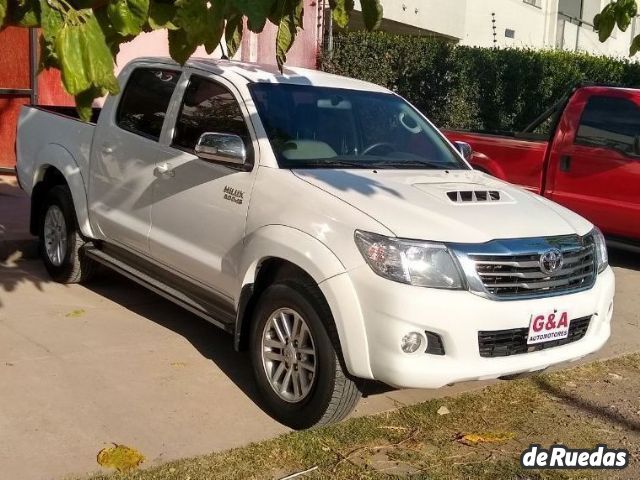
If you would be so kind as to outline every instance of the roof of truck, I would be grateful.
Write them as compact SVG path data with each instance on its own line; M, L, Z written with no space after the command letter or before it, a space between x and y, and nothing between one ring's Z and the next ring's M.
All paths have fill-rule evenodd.
M241 76L251 83L263 82L268 83L279 83L339 88L383 92L390 92L383 87L372 83L315 70L296 67L285 67L282 74L276 66L227 60L219 60L207 58L191 58L184 66L204 70L213 73L232 72ZM163 63L173 65L179 65L169 57L140 57L133 62L146 62Z

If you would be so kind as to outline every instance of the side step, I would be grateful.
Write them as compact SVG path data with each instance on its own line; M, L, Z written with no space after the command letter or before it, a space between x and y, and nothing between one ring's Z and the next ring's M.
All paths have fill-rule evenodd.
M213 324L218 327L230 333L233 333L235 321L235 315L231 312L222 311L220 308L216 308L215 317L204 307L192 297L162 281L161 281L100 249L92 245L87 245L83 247L84 254L88 257L98 262L130 279ZM221 321L222 318L227 321Z

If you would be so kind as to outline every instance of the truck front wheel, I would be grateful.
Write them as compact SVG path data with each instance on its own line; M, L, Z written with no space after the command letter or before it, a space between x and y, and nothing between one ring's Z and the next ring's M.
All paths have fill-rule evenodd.
M280 422L294 429L301 429L336 422L347 416L355 406L361 395L356 383L345 375L334 344L337 340L333 332L328 332L333 324L330 311L317 287L304 278L271 285L264 291L256 307L251 332L251 351L252 363L257 385L269 413Z
M76 283L87 280L93 273L95 269L95 263L83 255L81 249L85 242L80 234L77 222L71 194L67 186L56 185L47 194L40 217L39 242L39 251L48 272L55 281L62 283Z

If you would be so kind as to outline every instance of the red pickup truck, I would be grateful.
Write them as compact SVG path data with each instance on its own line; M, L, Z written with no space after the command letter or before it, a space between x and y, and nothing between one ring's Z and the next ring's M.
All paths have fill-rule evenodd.
M621 88L606 86L588 86L577 88L530 124L523 132L494 134L447 131L443 132L450 140L469 143L474 151L471 161L474 167L497 177L523 186L579 213L600 227L612 245L640 250L640 89Z

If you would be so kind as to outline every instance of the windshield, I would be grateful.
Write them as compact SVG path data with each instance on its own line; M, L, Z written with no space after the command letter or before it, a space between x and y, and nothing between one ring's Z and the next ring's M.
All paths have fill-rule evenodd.
M250 85L252 96L280 166L284 168L333 168L428 169L469 169L450 146L422 116L402 98L392 94L302 85L256 83Z

